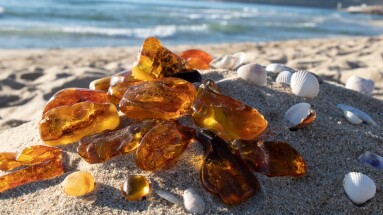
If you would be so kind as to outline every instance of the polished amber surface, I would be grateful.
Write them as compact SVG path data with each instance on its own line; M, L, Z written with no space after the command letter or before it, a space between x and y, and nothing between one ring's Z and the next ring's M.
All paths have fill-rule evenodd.
M179 56L185 60L186 60L189 65L190 68L197 69L209 69L209 65L212 60L212 57L207 53L201 50L197 49L190 49L180 53Z
M91 102L102 103L109 102L107 94L105 92L97 90L84 89L80 88L69 88L58 91L50 100L49 100L45 107L43 111L43 114L54 108L61 106L68 106L81 102L89 101Z
M231 143L234 150L249 167L253 171L261 173L270 177L281 176L301 176L305 175L306 171L306 164L302 156L291 146L287 143L283 142L269 142L250 140L236 140Z
M119 125L120 119L116 107L110 103L103 103L81 102L70 106L61 106L53 109L44 114L42 119L39 124L40 137L44 142L45 144L53 146L64 144L69 144L80 140L82 137L107 130L113 130Z
M172 119L177 118L188 113L191 105L195 97L196 93L194 85L184 80L176 78L164 78L151 81L143 82L137 85L130 87L126 92L120 103L120 109L127 117L135 119Z
M106 161L113 157L121 154L125 154L131 152L137 148L142 137L153 127L157 124L157 121L151 120L147 120L140 122L135 122L128 126L119 130L105 132L86 137L80 140L80 143L77 149L78 154L89 163L101 163Z
M65 178L62 184L63 190L65 193L71 196L82 196L93 191L95 187L95 182L93 176L89 172L83 171L78 171L70 174Z
M157 38L153 37L148 37L144 42L139 53L132 69L133 76L137 79L146 81L164 77L172 76L172 74L184 71L186 70L190 70L190 68L187 68L187 62L180 57L173 53L163 46Z
M115 104L116 105L118 105L121 99L128 88L142 82L139 80L134 79L133 75L131 70L127 70L125 71L121 72L111 76L110 82L110 86L107 91L109 93L107 93L111 102Z
M129 201L136 201L144 199L149 193L150 191L150 185L148 180L145 176L141 175L129 175L126 180L125 180L121 186L121 192L125 199Z
M157 125L146 134L141 141L139 146L136 152L136 163L138 167L144 170L151 171L163 169L166 169L172 166L180 155L181 155L195 134L194 130L188 127L178 125L178 124L172 121L167 121Z
M17 159L17 153L9 152L2 152L4 153L0 153L0 170L4 171L11 170L18 167L22 165L20 162L16 161Z
M227 142L211 132L205 130L201 132L197 132L196 138L204 146L205 155L201 170L201 178L203 186L210 192L219 196L224 203L229 204L236 204L244 201L251 197L261 189L257 179L246 167L242 165L239 159L231 153Z
M109 76L107 77L106 77L98 79L95 80L90 83L89 88L92 90L100 90L106 92L107 92L110 85L111 77Z
M268 123L264 118L257 110L221 93L220 92L216 84L211 80L207 80L199 87L197 96L192 106L193 111L192 116L194 122L197 126L208 129L215 132L222 138L226 140L243 139L253 139L259 136L266 128Z

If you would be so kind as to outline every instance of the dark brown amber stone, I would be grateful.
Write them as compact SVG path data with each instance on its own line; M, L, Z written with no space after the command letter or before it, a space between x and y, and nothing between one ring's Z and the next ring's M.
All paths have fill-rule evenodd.
M190 68L195 69L209 69L209 65L212 60L212 57L207 53L201 50L195 49L190 49L180 53L179 56L185 60L186 60L189 65Z
M236 140L232 142L232 146L234 150L249 167L253 171L261 173L270 177L281 176L301 176L305 175L306 171L306 164L302 156L291 146L287 143L283 142L269 142L250 140L251 141L241 140Z
M197 82L201 82L202 80L202 75L196 70L192 70L194 71L187 72L183 72L175 73L172 77L184 79L185 80L192 83Z
M194 122L197 126L208 129L218 134L222 138L226 140L243 139L254 139L260 135L266 128L268 123L264 118L257 110L221 93L220 92L216 84L211 80L207 80L199 87L197 96L192 106L193 111L192 116Z
M80 88L68 88L59 91L49 100L45 107L43 111L43 114L52 109L61 106L69 106L80 102L91 101L89 102L104 103L109 102L107 94L103 91L86 89Z
M122 129L113 131L105 132L86 137L80 140L80 143L77 149L78 154L89 163L93 164L96 163L101 163L106 161L117 155L124 154L131 152L137 148L142 137L153 127L157 124L157 121L151 120L148 120L140 122L136 122Z
M159 124L153 128L145 135L141 141L139 146L136 152L136 163L138 167L144 170L148 171L152 171L170 168L174 164L177 159L183 152L190 142L195 135L195 131L189 127L181 126L176 123L172 121L166 121Z
M260 185L256 177L245 166L241 165L241 160L234 156L231 152L227 142L211 132L205 130L201 132L197 132L196 138L204 146L205 155L201 170L201 177L202 183L206 190L219 196L224 203L229 204L236 204L247 200L260 190Z
M110 85L110 82L111 78L109 75L108 77L104 77L104 78L97 79L91 82L89 86L89 89L94 90L98 90L102 91L107 92Z
M127 117L140 120L145 119L174 119L187 114L194 99L196 94L196 90L193 84L181 79L175 78L164 78L151 81L143 82L137 85L130 87L126 92L119 105L120 109Z

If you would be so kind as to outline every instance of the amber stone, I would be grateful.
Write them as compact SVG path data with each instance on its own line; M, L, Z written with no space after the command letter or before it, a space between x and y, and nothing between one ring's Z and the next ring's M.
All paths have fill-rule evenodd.
M131 70L127 70L113 75L110 80L110 86L107 92L109 98L113 104L118 105L121 99L128 88L142 82L139 80L134 79L133 75Z
M301 176L305 175L306 171L306 164L302 156L291 146L287 143L283 142L269 142L250 140L235 140L231 144L237 155L239 155L243 161L247 164L252 171L258 172L270 177L281 176Z
M144 199L149 193L150 191L150 185L148 180L145 176L141 175L129 175L126 180L125 180L121 186L121 192L125 199L129 201L136 201Z
M135 79L142 80L152 80L157 78L168 77L175 73L181 72L186 70L190 70L190 68L187 68L187 62L180 57L173 53L163 46L157 38L153 37L148 37L144 42L139 53L132 69L132 72Z
M207 53L201 50L197 49L190 49L180 53L179 56L185 60L186 60L189 65L190 68L197 69L209 69L209 65L212 60L212 57Z
M145 121L135 122L128 126L119 130L105 132L86 137L80 140L80 143L77 149L78 154L89 163L93 164L96 163L101 163L106 161L117 155L124 154L131 152L137 148L141 139L151 128L155 126L159 122L152 120L147 120Z
M80 88L68 88L61 90L54 95L48 102L45 107L43 111L43 114L54 108L61 106L68 106L81 102L89 101L91 102L102 103L109 102L106 92L101 91L97 90L93 90Z
M118 126L120 121L116 107L110 103L103 103L81 102L70 106L61 106L53 109L45 113L39 124L40 137L44 142L45 144L53 146L73 143L88 135L101 132L105 130L113 130Z
M192 106L192 117L195 124L200 127L208 129L218 134L222 138L226 140L243 139L253 139L259 136L266 128L268 123L264 118L257 110L221 93L220 92L216 84L211 80L207 80L199 87L197 96Z
M77 171L68 175L64 180L62 184L63 190L65 193L71 196L82 196L89 193L93 191L95 187L95 181L93 176L89 172L83 171Z
M194 99L196 94L196 90L193 84L181 79L175 78L164 78L151 81L143 82L137 85L130 87L125 93L119 105L120 109L127 117L140 120L145 119L174 119L187 114Z
M236 204L247 200L260 190L260 185L255 175L247 169L247 167L241 164L241 160L232 154L229 147L228 142L227 142L211 132L204 130L206 131L197 132L196 138L203 146L205 153L203 163L201 169L201 177L202 183L206 190L219 196L224 203L229 204Z
M138 167L144 170L152 171L170 168L175 163L177 159L184 151L192 139L195 135L195 131L188 127L182 126L172 121L166 121L159 124L153 128L145 135L141 141L139 146L136 152L136 163Z
M202 76L198 71L194 70L193 71L183 72L176 73L170 77L180 78L192 83L197 82L201 82L202 80Z
M98 90L102 91L107 92L110 85L110 83L111 77L109 76L107 77L106 77L98 79L95 80L90 83L89 88L92 90Z

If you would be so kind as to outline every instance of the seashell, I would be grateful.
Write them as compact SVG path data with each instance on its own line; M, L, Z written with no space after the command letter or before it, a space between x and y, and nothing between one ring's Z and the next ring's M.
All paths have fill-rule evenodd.
M343 186L345 191L347 195L355 204L359 205L364 203L370 199L373 198L376 192L376 186L373 180L369 177L368 176L358 172L351 172L347 174L346 174L343 181Z
M176 196L170 193L160 190L156 191L157 194L164 199L172 203L181 205L182 203Z
M282 64L275 63L271 63L273 64L269 64L266 68L266 71L269 72L275 73L279 73L283 71L290 71L291 69Z
M289 108L286 112L284 117L288 122L292 124L292 127L290 127L290 130L297 130L297 129L305 127L312 123L315 119L316 118L316 114L314 110L312 110L311 105L307 103L298 103Z
M209 63L210 67L220 69L236 69L244 63L246 55L244 52L240 52L232 55L226 55L222 57L214 59L214 60Z
M237 71L238 76L247 81L256 85L257 86L266 86L267 84L267 72L263 66L259 64L246 64L248 65L241 66Z
M362 111L353 107L346 105L342 104L338 104L337 107L339 109L343 111L349 111L356 115L362 120L368 124L377 127L379 127L373 119L368 115Z
M371 166L379 169L383 169L383 157L374 153L367 151L366 152L362 154L362 155L358 157L359 162L370 165Z
M346 82L345 88L349 89L371 96L374 89L375 83L374 81L369 79L365 79L355 75L352 75Z
M94 195L88 195L81 197L80 201L86 204L90 205L94 203L94 201L95 203L97 199L97 195L93 194Z
M186 190L185 189L183 196L185 209L189 212L191 213L202 214L205 210L205 204L202 198L194 189L190 188Z
M364 121L357 116L357 115L350 111L344 111L344 117L352 124L359 124L363 122Z
M279 73L276 79L276 82L284 83L290 85L291 83L291 78L293 73L292 73L289 71L284 71L280 73Z
M305 71L299 71L295 73L294 73L291 78L291 86L292 92L296 95L303 97L306 97L313 98L317 96L319 92L319 83L317 79L314 75L309 72Z

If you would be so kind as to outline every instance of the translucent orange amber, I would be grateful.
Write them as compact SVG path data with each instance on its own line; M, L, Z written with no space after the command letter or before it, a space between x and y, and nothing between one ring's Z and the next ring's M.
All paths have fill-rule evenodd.
M59 91L49 100L45 107L43 111L43 114L52 109L61 106L65 106L65 105L69 106L80 102L90 101L91 102L102 103L109 102L106 92L95 90L86 89L78 88L68 88Z
M206 190L219 196L224 203L229 204L236 204L247 200L257 192L260 190L260 185L257 179L247 168L242 165L240 160L231 153L228 143L211 132L207 131L203 131L201 132L197 132L196 138L204 146L205 155L201 170L201 177L202 183Z
M207 53L201 50L195 49L190 49L180 53L179 56L185 60L186 60L190 68L195 69L209 69L209 65L212 60L212 57Z
M111 77L109 76L110 77L106 77L98 79L95 80L90 83L89 88L92 90L98 90L102 91L107 92L110 85L110 83Z
M125 181L123 183L121 187L121 192L125 199L129 201L136 201L141 200L146 197L145 196L149 194L150 190L150 185L148 180L145 176L141 175L129 175Z
M82 137L107 130L113 130L118 126L120 121L116 107L110 103L103 103L81 102L70 106L61 106L53 109L45 113L39 125L40 136L44 143L52 146L64 144L69 144L80 140Z
M222 138L226 140L243 139L253 139L260 135L266 128L268 123L264 118L257 110L221 93L220 92L216 84L211 80L206 80L199 88L196 98L192 106L192 117L195 124L200 127L208 129L215 132Z
M93 191L95 187L95 183L94 178L89 172L81 171L77 171L68 175L64 180L62 184L63 189L65 193L71 196L82 196Z
M78 154L89 163L99 163L104 162L115 156L121 154L125 154L131 152L137 148L142 137L153 127L157 124L157 121L151 120L147 120L140 122L136 122L122 129L113 131L105 132L86 137L80 140L80 144L77 149Z
M141 141L139 146L136 152L136 163L138 167L144 170L151 171L170 168L174 164L176 160L183 152L195 134L194 130L185 126L181 126L172 121L166 121L156 126L152 129L145 135Z
M292 147L288 143L282 142L269 142L249 140L236 140L232 142L232 147L241 158L251 169L253 171L261 173L270 177L281 176L300 176L305 175L306 171L306 164L302 156Z
M181 79L175 78L163 78L151 81L143 82L137 85L130 87L125 93L119 105L121 111L130 118L137 119L172 119L177 118L188 113L196 94L196 90L193 84Z
M141 82L141 81L134 79L133 74L132 76L132 71L128 70L116 74L112 76L111 77L110 82L110 86L108 90L108 95L112 103L118 105L121 99L128 88L137 84Z

